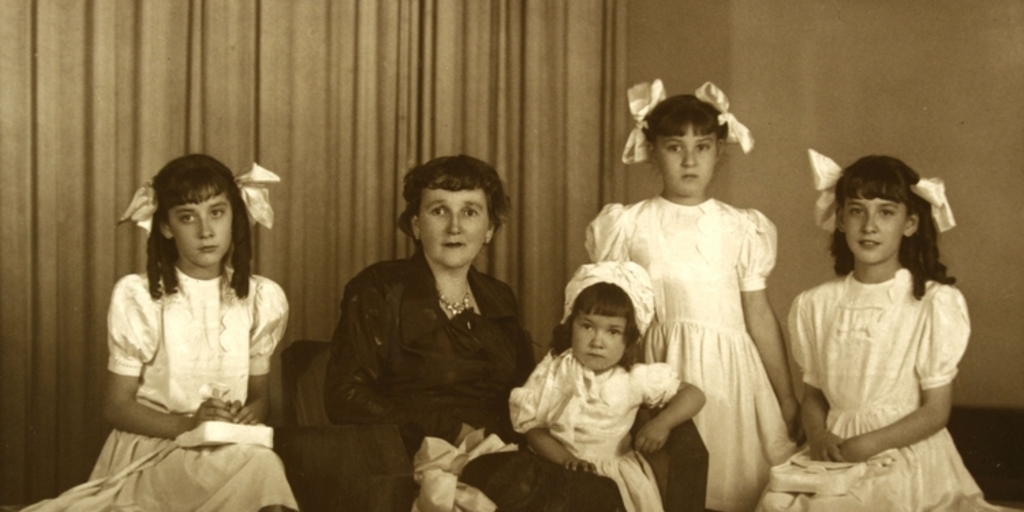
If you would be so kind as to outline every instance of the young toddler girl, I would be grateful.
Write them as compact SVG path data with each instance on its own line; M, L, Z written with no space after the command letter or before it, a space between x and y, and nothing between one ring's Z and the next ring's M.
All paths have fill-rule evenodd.
M269 411L269 374L271 357L287 326L288 306L283 290L273 281L251 273L251 229L249 216L270 228L273 218L264 184L280 180L272 173L256 165L251 173L235 178L227 167L210 156L195 154L171 160L134 198L125 216L149 230L147 274L125 276L115 285L108 316L109 334L108 386L103 414L113 427L88 482L25 510L33 511L80 510L180 510L197 511L298 509L279 457L268 447L256 444L231 444L185 448L175 443L176 437L212 420L252 426L265 420Z
M965 300L940 260L936 234L955 225L941 181L922 178L902 161L888 156L866 156L844 169L812 150L810 154L820 195L817 222L832 233L831 249L838 278L801 293L792 304L789 321L794 357L803 374L805 386L802 415L809 446L785 464L772 469L772 480L759 508L763 510L951 510L964 511L1000 509L984 502L980 489L968 473L945 426L950 412L952 385L971 330Z
M622 159L627 163L650 161L664 181L661 195L632 205L608 204L590 224L587 234L587 249L593 261L633 261L645 267L653 283L657 319L644 341L646 361L667 362L686 381L705 390L708 405L693 419L709 451L707 508L724 511L748 511L754 508L767 480L770 467L786 460L796 449L799 407L793 393L782 334L766 293L766 281L776 258L776 231L774 225L756 209L738 209L708 197L706 189L728 142L738 142L746 153L754 144L748 130L728 111L729 101L710 81L693 93L665 98L661 81L635 86L629 90L630 107L637 122Z
M643 268L631 262L606 262L581 266L566 287L564 318L555 331L551 350L539 364L524 386L513 390L510 399L510 410L514 428L525 435L530 448L538 455L570 470L591 472L613 479L617 485L626 511L661 511L661 499L650 467L638 451L649 452L660 449L675 426L693 417L703 405L704 397L700 389L680 381L674 370L665 363L645 364L634 363L634 352L653 315L653 297L649 278ZM641 405L665 408L641 428L634 441L629 433Z

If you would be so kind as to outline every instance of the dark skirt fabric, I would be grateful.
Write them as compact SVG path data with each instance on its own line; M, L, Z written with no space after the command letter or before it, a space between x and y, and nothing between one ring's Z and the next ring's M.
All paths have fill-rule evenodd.
M617 484L609 478L586 472L569 470L530 451L496 453L480 456L467 464L459 480L479 489L498 506L498 512L611 512L624 510Z

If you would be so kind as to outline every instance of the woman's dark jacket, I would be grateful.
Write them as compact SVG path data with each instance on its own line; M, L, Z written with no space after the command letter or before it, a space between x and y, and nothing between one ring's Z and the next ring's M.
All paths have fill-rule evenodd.
M421 250L409 259L376 263L363 270L346 285L340 320L333 336L331 352L325 375L325 410L333 423L396 424L409 451L415 451L425 435L455 441L463 423L498 434L507 441L517 441L509 420L508 398L511 389L523 384L535 365L531 336L520 326L517 301L508 285L471 267L468 278L480 315L468 310L449 320L440 306L433 276Z

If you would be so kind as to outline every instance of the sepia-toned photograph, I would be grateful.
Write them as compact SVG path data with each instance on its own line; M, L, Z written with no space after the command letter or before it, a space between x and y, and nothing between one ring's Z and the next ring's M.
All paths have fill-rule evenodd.
M994 512L1024 508L1024 0L0 0L0 512L117 511L618 512Z

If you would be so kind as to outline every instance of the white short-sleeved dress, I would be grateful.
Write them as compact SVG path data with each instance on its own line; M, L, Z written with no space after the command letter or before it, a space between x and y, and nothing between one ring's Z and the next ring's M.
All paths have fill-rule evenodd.
M618 365L598 375L578 362L569 349L559 355L548 354L538 365L525 385L513 390L510 397L510 409L513 426L521 434L538 427L546 428L575 456L593 463L598 473L617 482L627 512L663 511L657 485L650 467L643 457L632 449L631 427L641 404L655 407L665 405L678 391L680 380L673 369L665 364L635 364L629 371Z
M821 389L830 406L826 422L828 430L844 439L886 427L919 408L921 391L951 384L968 342L970 327L966 303L961 293L951 286L929 282L921 301L912 296L912 274L903 268L888 282L863 285L850 275L802 292L793 303L789 320L794 356L808 385ZM767 491L760 505L761 510L842 510L947 511L1002 510L984 502L981 491L967 470L947 430L943 429L928 438L907 447L884 451L867 462L865 474L841 496L822 496Z
M740 292L762 290L775 263L776 233L774 225L758 211L738 209L711 198L697 206L678 205L659 196L629 206L608 204L587 229L587 248L592 261L627 260L641 264L649 272L655 291L656 320L645 337L645 356L648 361L668 362L685 381L700 387L707 397L706 405L693 419L710 453L706 507L724 511L752 511L766 484L770 467L786 460L797 449L788 436L783 416L757 349L746 329Z
M196 280L178 271L179 292L155 301L149 294L146 275L127 275L114 288L108 319L109 372L140 378L136 401L159 412L192 415L215 388L225 392L224 400L246 402L249 376L269 373L271 357L286 328L289 307L283 291L274 281L252 275L248 297L240 300L222 279ZM146 436L114 429L108 437L88 482L26 510L109 510L254 511L273 504L298 509L279 457L269 448L253 445L226 445L217 447L179 448L173 440Z

